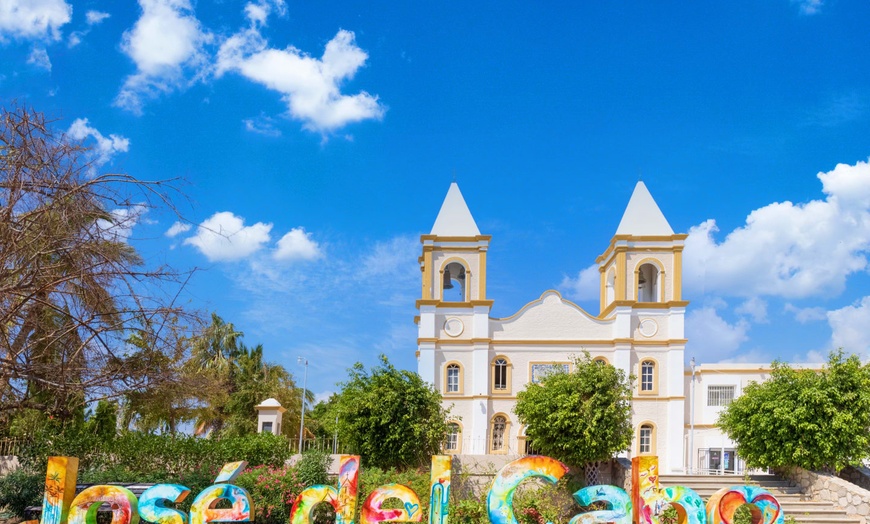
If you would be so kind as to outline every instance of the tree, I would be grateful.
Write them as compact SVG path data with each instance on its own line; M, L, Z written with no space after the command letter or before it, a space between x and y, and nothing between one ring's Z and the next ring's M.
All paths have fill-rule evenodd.
M753 383L744 388L742 395L736 399L721 413L718 424L729 437L737 443L737 452L746 462L747 466L764 468L797 466L807 469L837 471L848 465L854 465L870 457L870 365L863 365L855 354L845 358L841 350L831 353L827 364L822 370L794 369L782 362L774 362L770 378L763 383Z
M431 455L437 454L446 433L446 419L448 414L441 406L441 395L415 373L397 369L381 354L380 364L367 371L360 362L348 370L348 380L342 384L333 406L338 415L338 432L340 441L354 453L361 455L364 464L380 467L423 466L429 462Z
M54 131L41 113L15 106L11 109L0 108L0 308L0 426L5 426L17 411L35 409L63 420L76 418L93 401L114 398L166 380L147 364L156 356L175 350L182 329L165 329L170 324L180 326L196 320L174 302L186 275L164 267L149 269L127 240L132 228L144 212L155 205L169 205L167 182L146 182L124 174L99 174L85 147ZM145 349L126 343L133 334L150 341Z
M262 344L249 349L241 340L245 334L213 312L212 321L200 334L192 339L191 357L186 364L184 374L188 382L201 384L194 394L199 404L192 410L198 432L207 432L220 436L237 436L255 433L257 429L256 405L268 398L274 398L287 409L281 432L289 437L297 432L301 402L301 389L297 388L290 373L282 366L264 361ZM308 401L313 400L313 394L308 391Z
M526 425L526 435L533 447L541 453L575 466L584 466L591 462L609 459L615 454L629 448L632 438L631 413L631 392L630 381L623 372L608 364L592 361L589 354L585 353L583 357L575 359L573 372L565 372L559 369L549 374L539 383L529 383L519 394L514 410L522 424Z

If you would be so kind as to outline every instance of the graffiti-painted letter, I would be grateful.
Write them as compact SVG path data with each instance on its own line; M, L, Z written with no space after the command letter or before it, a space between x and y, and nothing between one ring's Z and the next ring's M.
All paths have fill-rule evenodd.
M188 520L187 514L179 510L166 506L166 501L177 503L181 502L189 495L190 491L187 487L175 484L157 484L144 491L139 499L139 515L146 521L155 524L187 524Z
M487 496L487 506L490 522L494 524L518 524L513 512L512 504L514 491L523 480L534 477L541 478L554 485L569 469L558 460L543 456L527 456L514 461L503 467L494 479L493 485Z
M429 524L448 524L449 503L452 457L448 455L436 455L431 458L430 488Z
M582 488L573 494L574 499L582 506L589 506L595 502L607 502L609 509L585 512L574 516L568 524L602 524L611 522L615 524L631 524L632 504L629 495L622 489L614 486L599 485Z
M137 497L127 488L119 486L98 485L87 488L77 495L73 501L69 513L68 524L96 524L97 512L103 503L109 504L112 511L112 524L137 524L139 520Z

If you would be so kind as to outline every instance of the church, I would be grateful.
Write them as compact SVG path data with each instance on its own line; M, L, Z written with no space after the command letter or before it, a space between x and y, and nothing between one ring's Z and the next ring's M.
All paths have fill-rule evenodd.
M600 311L590 314L551 289L506 318L491 318L492 299L487 296L487 253L491 236L481 233L456 183L451 184L430 233L421 236L422 254L419 258L422 280L415 321L418 328L418 373L442 394L444 406L452 406L450 428L444 452L459 454L528 454L524 429L512 410L518 394L528 382L537 382L554 369L571 369L573 357L588 351L593 358L611 364L636 377L632 399L634 438L628 455L657 454L663 471L685 471L689 457L697 457L698 449L688 452L687 391L690 382L684 357L685 345L684 322L687 304L681 293L682 252L687 235L674 232L643 182L638 182L612 238L596 261L600 272Z

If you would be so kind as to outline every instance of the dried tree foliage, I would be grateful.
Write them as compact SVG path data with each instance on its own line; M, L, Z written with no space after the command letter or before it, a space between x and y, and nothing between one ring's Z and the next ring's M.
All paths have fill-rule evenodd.
M183 326L192 319L174 302L186 275L164 267L146 270L138 253L126 242L132 227L149 207L171 205L165 193L174 189L165 182L145 182L124 174L98 174L85 146L54 131L41 113L18 107L0 110L0 416L14 409L31 408L64 417L88 402L152 387L171 375L165 367L183 352Z

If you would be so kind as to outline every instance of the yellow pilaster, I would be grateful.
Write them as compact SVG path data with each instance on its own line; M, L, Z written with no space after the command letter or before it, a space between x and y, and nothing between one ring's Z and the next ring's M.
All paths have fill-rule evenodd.
M627 278L629 277L626 267L627 263L625 251L618 251L616 254L616 266L617 276L616 281L615 300L627 300L626 291Z
M428 300L432 298L432 289L433 285L432 276L432 253L431 249L426 249L424 246L424 253L423 284L422 297L424 300Z
M478 296L477 300L486 300L486 267L487 251L482 249L479 253L479 264L478 287Z

